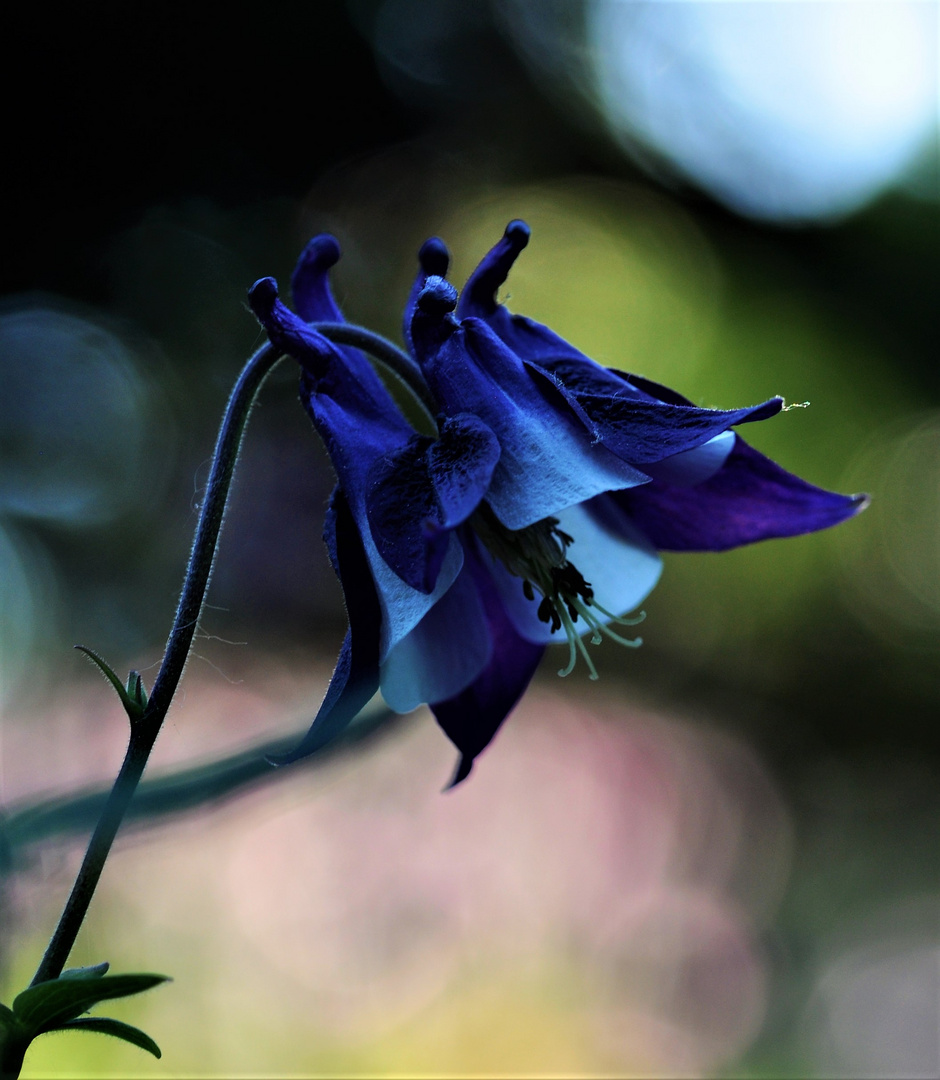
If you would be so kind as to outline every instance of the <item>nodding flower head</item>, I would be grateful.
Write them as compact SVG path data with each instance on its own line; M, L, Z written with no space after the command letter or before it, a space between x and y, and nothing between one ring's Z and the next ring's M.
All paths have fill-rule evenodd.
M773 537L791 536L829 527L859 512L866 499L824 491L798 478L748 446L734 428L775 416L784 406L781 398L734 410L705 409L643 377L602 367L541 324L508 312L495 296L531 235L525 223L514 220L470 277L461 294L446 280L450 257L442 241L433 237L420 248L418 272L404 309L405 377L436 413L434 434L419 434L406 420L358 347L328 341L322 324L343 322L327 279L340 251L333 237L315 237L302 255L292 279L297 315L283 305L270 278L255 284L250 302L273 343L301 363L301 398L330 455L338 478L323 534L348 605L349 627L329 689L309 733L284 762L310 754L340 732L378 688L392 708L404 712L426 702L461 754L452 784L461 781L525 690L548 644L567 644L569 658L559 673L567 676L581 656L592 679L598 675L583 637L633 647L641 643L611 627L635 625L644 615L631 615L656 584L662 565L657 551L717 551ZM355 328L344 328L343 343L356 339Z

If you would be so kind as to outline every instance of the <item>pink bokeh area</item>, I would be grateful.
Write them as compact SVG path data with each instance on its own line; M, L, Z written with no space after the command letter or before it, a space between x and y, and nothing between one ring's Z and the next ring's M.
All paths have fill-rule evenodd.
M176 984L162 993L149 1027L165 1027L176 1006L218 1030L207 1051L205 1030L189 1060L181 1031L172 1056L175 1068L316 1067L316 1046L331 1046L330 1070L362 1071L362 1047L372 1047L368 1068L391 1073L551 1072L560 1068L581 1074L703 1075L741 1056L761 1029L769 974L760 942L787 880L791 846L790 820L763 766L743 743L689 721L669 718L592 689L590 708L547 680L532 689L462 786L442 795L454 751L425 710L389 736L317 770L290 769L261 790L122 842L106 875L83 947L173 974ZM162 767L193 752L231 747L275 725L275 701L298 697L310 683L277 676L260 692L256 679L220 688L216 679L195 671L179 713L165 734ZM278 1022L258 1020L264 1013L305 1017L294 1047L279 1046L276 1064L264 1044ZM17 894L28 907L37 894L25 874ZM458 1037L472 1012L485 1035Z

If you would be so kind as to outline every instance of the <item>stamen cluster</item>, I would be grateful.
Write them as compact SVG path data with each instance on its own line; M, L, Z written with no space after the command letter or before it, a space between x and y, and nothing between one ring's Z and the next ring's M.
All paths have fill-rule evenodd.
M568 549L574 542L573 538L561 529L559 518L547 517L521 530L511 530L502 524L490 508L484 502L470 519L470 524L486 548L514 575L521 579L523 592L528 600L534 601L536 590L543 596L537 610L539 620L549 625L552 632L564 629L569 645L569 662L558 674L565 677L573 670L579 651L588 666L591 679L598 679L597 671L575 625L580 616L592 632L591 641L595 646L606 636L627 647L639 647L641 639L627 639L612 631L603 620L610 620L625 625L635 625L645 617L643 613L634 618L618 617L597 603L592 586L567 556Z

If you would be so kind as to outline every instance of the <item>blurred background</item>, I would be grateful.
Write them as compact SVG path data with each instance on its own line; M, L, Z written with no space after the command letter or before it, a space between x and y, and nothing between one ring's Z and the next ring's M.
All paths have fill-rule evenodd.
M244 295L260 275L287 280L300 246L317 230L335 232L345 252L333 279L346 316L396 338L419 243L436 233L450 244L458 284L514 216L527 219L534 235L505 289L510 308L545 322L599 361L663 381L705 406L738 407L778 394L810 405L747 431L755 446L818 485L873 494L866 514L830 532L717 555L671 555L648 603L641 651L596 651L602 681L558 680L553 656L466 785L441 797L455 755L424 710L323 763L281 771L196 806L137 820L120 841L72 961L170 973L176 982L111 1011L148 1031L165 1050L161 1063L119 1042L75 1034L35 1043L25 1075L384 1075L937 1076L940 1002L940 497L938 7L934 2L635 2L624 0L325 0L238 15L154 4L7 11L4 38L26 67L5 66L4 258L0 262L0 797L4 811L0 980L6 1002L33 973L80 859L87 824L69 795L110 782L124 752L125 719L113 695L71 646L79 642L152 681L171 621L221 411L241 364L261 340ZM253 414L196 651L155 753L152 776L166 776L304 730L323 693L345 628L341 597L319 540L331 469L296 399L296 374L283 364Z

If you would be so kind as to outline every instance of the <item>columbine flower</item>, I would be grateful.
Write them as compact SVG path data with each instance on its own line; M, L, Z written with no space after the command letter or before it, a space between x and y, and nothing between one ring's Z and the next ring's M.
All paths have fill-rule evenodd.
M415 433L358 349L332 344L309 323L343 321L326 279L340 252L332 237L316 237L301 257L292 281L298 316L282 305L270 278L255 283L251 303L272 341L302 365L301 397L326 445L339 478L324 530L330 557L344 589L350 625L328 692L309 733L284 762L308 755L340 731L379 687L390 707L405 713L426 701L461 755L452 783L461 781L527 686L548 642L568 641L567 675L581 654L592 677L597 675L581 634L636 645L609 624L634 625L641 617L627 617L654 587L662 567L655 549L716 550L770 537L810 532L855 514L862 500L824 492L785 472L729 431L735 424L767 418L782 409L781 399L729 412L704 409L647 380L603 369L540 324L510 316L494 295L528 238L528 227L515 221L469 279L461 299L445 279L448 254L438 239L425 243L405 316L405 337L439 410L436 437Z

